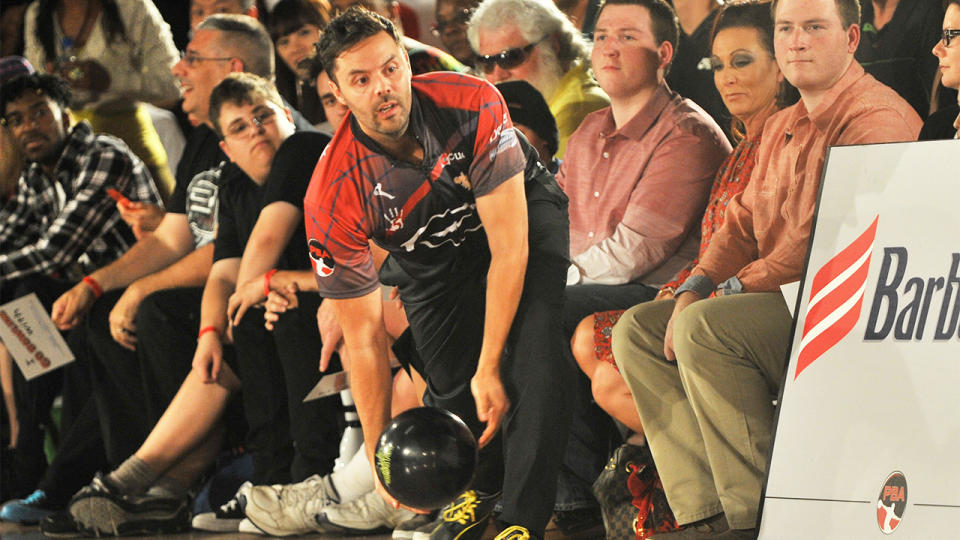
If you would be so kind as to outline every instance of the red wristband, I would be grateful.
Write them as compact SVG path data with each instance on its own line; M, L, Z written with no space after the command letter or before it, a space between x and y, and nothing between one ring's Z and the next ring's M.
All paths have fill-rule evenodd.
M94 294L96 298L100 298L103 294L103 290L99 283L95 279L90 276L85 276L87 277L82 278L82 282L86 284L90 288Z
M197 339L199 340L203 335L209 332L215 332L219 337L220 331L216 326L211 325L203 328L199 331Z
M277 269L275 268L268 271L264 276L264 286L263 291L265 297L268 297L270 292L270 281L275 273L276 275Z

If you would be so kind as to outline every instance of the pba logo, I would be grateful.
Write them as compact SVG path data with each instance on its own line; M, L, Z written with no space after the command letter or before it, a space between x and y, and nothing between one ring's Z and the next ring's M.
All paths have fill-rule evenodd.
M328 277L333 273L335 265L333 258L321 243L315 239L310 239L308 244L309 246L309 254L313 268L316 274L321 277Z
M853 329L860 315L879 216L876 216L872 223L860 236L817 271L812 281L794 379L812 363L835 345Z
M890 534L894 532L902 521L907 502L907 484L904 474L898 470L889 475L884 483L879 496L877 506L877 522L880 529L884 534Z

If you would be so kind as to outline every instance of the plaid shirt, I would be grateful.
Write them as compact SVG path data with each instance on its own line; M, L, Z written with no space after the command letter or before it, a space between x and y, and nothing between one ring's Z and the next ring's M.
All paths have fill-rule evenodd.
M5 205L0 217L0 282L41 274L75 281L92 271L118 258L136 241L132 232L122 220L116 208L116 203L105 193L107 188L115 188L132 200L161 204L157 189L146 167L119 139L105 135L95 135L85 121L74 126L66 138L64 149L56 165L53 178L48 177L37 162L29 163L20 179L15 198Z

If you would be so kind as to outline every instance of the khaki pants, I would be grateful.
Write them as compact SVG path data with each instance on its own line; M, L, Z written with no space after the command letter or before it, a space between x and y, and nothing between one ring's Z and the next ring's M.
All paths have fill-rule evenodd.
M677 363L666 361L663 352L664 332L675 303L671 300L641 304L627 311L614 329L612 345L615 358L633 395L641 419L669 501L679 523L686 524L723 512L732 528L744 529L755 527L773 429L774 411L772 400L776 399L786 363L787 347L792 318L780 293L750 293L703 300L690 305L674 323L674 341Z

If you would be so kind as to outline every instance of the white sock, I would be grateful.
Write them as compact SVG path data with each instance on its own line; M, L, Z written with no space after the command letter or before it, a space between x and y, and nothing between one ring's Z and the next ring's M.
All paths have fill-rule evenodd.
M370 491L375 489L375 484L372 476L373 472L367 460L365 450L362 448L357 451L344 468L331 473L331 480L340 497L340 503L348 502L359 498Z

